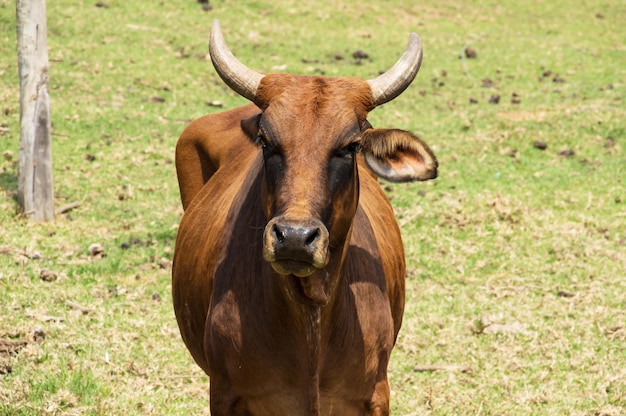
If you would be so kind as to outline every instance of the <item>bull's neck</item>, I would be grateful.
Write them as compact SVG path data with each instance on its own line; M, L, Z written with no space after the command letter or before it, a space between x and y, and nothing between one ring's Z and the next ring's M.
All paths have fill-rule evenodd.
M349 243L350 233L348 233L347 239L341 248L331 255L331 261L326 269L321 270L317 273L324 273L327 284L329 301L325 306L311 301L303 302L295 301L294 296L288 295L286 300L292 313L298 316L295 320L300 323L304 329L305 340L303 339L307 359L306 368L306 380L304 380L308 416L320 416L320 387L321 351L329 334L329 326L333 324L328 318L329 312L333 311L337 312L337 305L342 289L338 288L344 283L342 271L346 253Z
M307 398L308 415L313 416L318 416L320 411L320 388L319 384L320 378L320 355L321 333L321 307L316 305L301 305L306 309L305 315L308 320L306 323L306 339L308 347L307 380Z

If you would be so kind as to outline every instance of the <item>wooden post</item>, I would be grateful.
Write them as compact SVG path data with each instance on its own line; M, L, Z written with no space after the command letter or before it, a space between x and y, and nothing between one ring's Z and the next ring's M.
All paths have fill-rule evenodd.
M45 0L17 0L17 22L18 58L20 85L20 121L21 125L18 170L18 201L21 211L26 217L36 221L54 221L54 196L52 174L51 128L49 91L48 90L48 65L46 4Z

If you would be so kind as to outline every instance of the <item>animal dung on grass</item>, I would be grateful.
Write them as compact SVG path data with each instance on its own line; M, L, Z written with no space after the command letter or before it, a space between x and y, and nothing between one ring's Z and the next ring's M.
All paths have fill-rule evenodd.
M466 47L464 51L465 57L469 59L476 59L477 57L477 53L475 49L468 47Z

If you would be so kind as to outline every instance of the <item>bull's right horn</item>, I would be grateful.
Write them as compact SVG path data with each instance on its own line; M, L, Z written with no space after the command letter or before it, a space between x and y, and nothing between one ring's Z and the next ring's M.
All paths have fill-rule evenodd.
M241 63L231 52L224 41L219 20L215 19L212 25L209 46L209 51L212 62L217 72L222 79L229 87L240 95L251 101L255 98L259 84L264 75L252 70Z
M389 70L377 77L367 81L371 88L374 102L376 107L392 100L402 93L410 84L420 69L423 54L421 40L417 34L411 33L406 50L400 59Z

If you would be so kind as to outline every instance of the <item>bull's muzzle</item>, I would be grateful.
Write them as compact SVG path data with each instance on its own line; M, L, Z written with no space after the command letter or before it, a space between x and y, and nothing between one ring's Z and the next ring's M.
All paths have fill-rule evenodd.
M299 277L306 277L312 274L316 269L320 269L326 266L328 262L328 248L329 234L327 229L321 221L313 219L307 220L292 220L281 217L274 217L267 225L264 233L263 256L264 260L271 263L274 270L281 275L288 275L292 274Z

